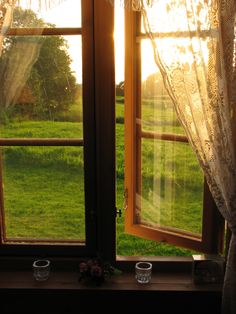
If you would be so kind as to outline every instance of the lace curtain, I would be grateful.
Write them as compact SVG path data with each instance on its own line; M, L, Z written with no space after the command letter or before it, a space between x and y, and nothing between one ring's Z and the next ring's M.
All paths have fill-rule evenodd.
M152 7L153 3L157 0L105 0L109 3L114 6L114 4L116 1L120 1L120 5L125 8L130 9L137 11L141 11L144 6L144 2L147 7Z
M193 0L189 1L181 0L160 0L154 2L151 8L143 1L141 10L146 31L151 39L156 63L162 74L168 92L173 101L174 107L200 163L215 201L221 213L228 223L232 232L224 284L222 312L227 313L236 313L236 171L233 131L235 127L233 123L234 107L236 103L235 90L236 85L235 66L235 42L234 31L236 4L234 0Z
M8 58L4 59L3 51L8 45L3 43L10 25L14 27L13 12L16 7L20 5L25 9L32 9L35 11L48 10L67 0L40 0L36 1L30 0L0 0L0 57L2 58L0 66L0 79L2 82L0 93L0 115L3 120L7 117L7 113L11 111L25 87L25 85L30 75L32 67L37 60L40 52L42 42L40 38L36 36L29 38L19 38L12 43L10 52L8 52ZM25 27L38 27L37 34L35 30L35 35L43 33L43 25L35 25L36 21L23 21Z
M11 26L13 15L13 11L14 7L18 5L22 5L27 8L29 9L30 8L34 5L35 8L39 11L43 9L49 9L67 0L36 0L38 1L32 0L0 0L0 57L1 55L2 47L4 36L7 32L8 28Z

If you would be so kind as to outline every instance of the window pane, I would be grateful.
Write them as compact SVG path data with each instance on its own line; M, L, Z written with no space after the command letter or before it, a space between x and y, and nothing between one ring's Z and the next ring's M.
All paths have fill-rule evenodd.
M170 227L186 231L197 234L201 234L203 187L203 177L201 173L196 159L189 145L185 143L154 140L143 139L142 144L142 167L141 190L141 195L137 193L136 201L138 218L141 223L146 224L150 224L157 227Z
M14 11L13 20L13 27L81 27L81 0L69 0L65 1L58 5L49 7L45 6L46 1L41 1L41 9L39 13L39 1L35 1L21 0L21 6L16 8ZM29 7L29 2L32 4Z
M138 152L137 171L142 170L138 179L136 201L137 205L136 212L136 220L140 223L157 227L162 227L173 228L201 235L201 231L203 200L203 176L195 156L189 144L175 141L174 134L184 135L184 131L177 117L171 100L165 88L161 75L153 59L153 52L149 41L143 40L141 45L142 61L142 87L141 110L137 110L137 130L143 134L140 151ZM158 137L166 135L173 137L172 141L154 139L148 138L147 132L154 134ZM148 64L145 60L149 60ZM146 132L145 136L142 132Z
M42 36L26 37L19 36L15 37L7 37L4 44L4 49L0 61L0 80L2 83L0 91L0 118L2 126L0 136L3 137L41 137L45 138L58 137L82 137L82 77L81 36Z
M20 239L24 238L28 239L45 239L54 240L59 239L67 241L75 240L85 241L85 220L84 197L83 148L79 147L6 147L2 149L3 177L3 187L4 197L6 237Z

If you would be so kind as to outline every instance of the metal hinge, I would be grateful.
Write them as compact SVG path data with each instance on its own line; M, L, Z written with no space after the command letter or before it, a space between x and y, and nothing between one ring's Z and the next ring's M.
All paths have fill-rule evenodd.
M123 208L124 212L127 208L128 206L128 189L126 188L124 192L124 196L123 207L122 209L120 209L116 207L115 209L116 213L116 216L122 217L122 210Z

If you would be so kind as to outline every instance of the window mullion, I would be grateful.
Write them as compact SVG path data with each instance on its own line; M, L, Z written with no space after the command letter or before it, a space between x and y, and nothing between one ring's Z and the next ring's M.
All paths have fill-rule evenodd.
M36 28L25 28L21 27L23 28L10 28L7 32L6 36L38 36L36 35L51 36L56 35L56 36L60 35L64 36L69 35L82 35L82 28Z
M51 138L53 139L47 138L0 138L0 146L84 146L84 142L83 139L71 138Z

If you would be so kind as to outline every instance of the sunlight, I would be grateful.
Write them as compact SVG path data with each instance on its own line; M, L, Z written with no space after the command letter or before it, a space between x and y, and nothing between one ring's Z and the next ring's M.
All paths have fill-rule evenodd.
M120 5L120 4L119 0L115 2L115 29L114 33L115 45L115 62L116 84L121 83L119 82L124 81L124 58L125 54L124 49L124 10Z
M183 64L186 68L191 66L195 61L207 63L208 58L207 38L199 40L199 36L191 39L182 37L175 38L173 35L168 38L162 35L168 32L188 31L189 26L186 17L186 9L180 6L177 16L168 16L170 14L166 8L166 1L157 4L150 10L148 10L148 14L152 31L159 33L159 38L156 39L156 44L163 58L163 62L168 66L177 62ZM38 17L59 27L81 27L81 0L67 0L67 1L49 10L37 11L38 8L32 3L32 9L36 12ZM115 49L115 54L116 84L124 80L124 60L125 56L124 47L124 10L120 4L120 0L115 0L115 29L114 33ZM71 66L72 70L75 74L78 83L82 83L82 61L81 52L82 44L80 40L78 43L78 38L71 36L67 36L66 39L68 42L70 56L72 60ZM143 62L142 71L142 81L145 81L149 75L159 71L154 59L153 48L149 39L142 41L142 59L149 62ZM208 23L207 9L202 11L203 13L201 17L202 29L207 29ZM194 60L192 50L197 51L203 60ZM22 1L22 8L28 8L28 1ZM192 30L194 30L194 25L192 25ZM144 33L144 27L142 29Z
M142 30L143 34L151 32L152 36L155 40L153 42L155 53L158 53L163 63L167 67L178 67L185 71L189 71L194 70L197 66L207 64L209 56L208 55L209 51L208 46L211 43L213 33L217 39L217 34L215 30L211 29L209 9L206 2L199 0L193 5L189 3L172 3L167 0L156 2L151 9L147 8L148 24L145 18L143 18L142 25ZM150 49L154 50L148 42L148 40L142 40L142 55L143 59L150 60ZM154 68L151 60L149 64L143 67L143 79L147 78L148 69ZM149 55L149 59L145 58Z

